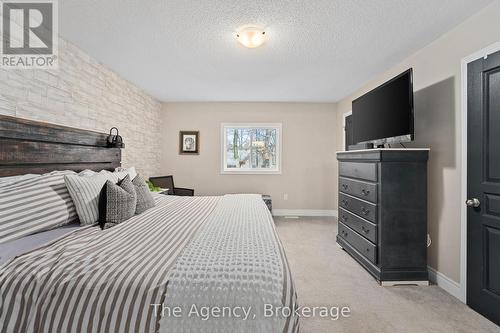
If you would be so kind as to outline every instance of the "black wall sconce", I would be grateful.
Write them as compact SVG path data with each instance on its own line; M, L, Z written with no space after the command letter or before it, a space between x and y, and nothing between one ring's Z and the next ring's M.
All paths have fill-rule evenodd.
M108 147L117 148L123 148L126 146L125 145L122 138L119 134L119 132L117 128L116 127L112 127L110 130L109 137L108 135L107 141L107 145ZM113 130L116 130L116 135L114 135L112 134Z

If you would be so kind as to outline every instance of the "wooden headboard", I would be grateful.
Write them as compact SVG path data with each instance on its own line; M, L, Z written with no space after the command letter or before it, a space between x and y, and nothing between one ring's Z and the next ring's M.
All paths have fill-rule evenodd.
M105 169L112 170L121 165L121 148L108 148L106 141L108 134L57 125L41 122L0 115L0 177L10 176L31 173L44 173L56 170L69 170L80 171L86 169L97 171Z

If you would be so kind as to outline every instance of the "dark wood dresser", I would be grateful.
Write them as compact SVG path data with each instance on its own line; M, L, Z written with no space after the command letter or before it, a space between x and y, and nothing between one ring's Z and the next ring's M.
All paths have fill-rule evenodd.
M365 150L338 152L337 157L339 164L339 202L337 243L375 277L383 285L391 285L403 283L428 284L427 255L427 171L428 149L371 149Z

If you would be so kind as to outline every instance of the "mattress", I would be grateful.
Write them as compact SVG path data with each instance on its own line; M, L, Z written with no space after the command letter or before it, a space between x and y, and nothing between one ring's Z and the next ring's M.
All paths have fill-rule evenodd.
M258 310L269 303L274 307L296 307L296 294L286 258L267 207L258 195L228 195L220 197L181 197L160 195L155 197L155 207L115 227L105 230L94 227L83 227L51 243L17 257L0 269L0 331L47 332L235 332L298 332L298 318L293 316L266 318ZM219 307L240 306L252 306L257 316L245 321L234 318L212 318L208 320L183 313L180 318L159 314L157 306L186 308L190 305Z

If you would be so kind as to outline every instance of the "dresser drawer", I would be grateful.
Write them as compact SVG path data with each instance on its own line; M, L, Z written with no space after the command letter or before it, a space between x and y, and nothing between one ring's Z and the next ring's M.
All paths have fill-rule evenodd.
M348 226L372 242L376 244L377 242L377 227L376 225L353 214L341 208L339 210L339 221Z
M378 168L377 163L371 163L349 162L339 162L339 175L347 177L367 180L376 182L378 179Z
M373 244L358 234L353 230L343 224L343 223L339 222L338 226L338 230L339 236L345 240L353 247L370 261L375 264L377 263L376 257L377 247Z
M363 199L377 204L377 184L375 184L339 177L339 187L340 191Z
M377 223L377 205L364 201L342 193L339 193L339 207L349 211L350 212L358 215L374 223Z

